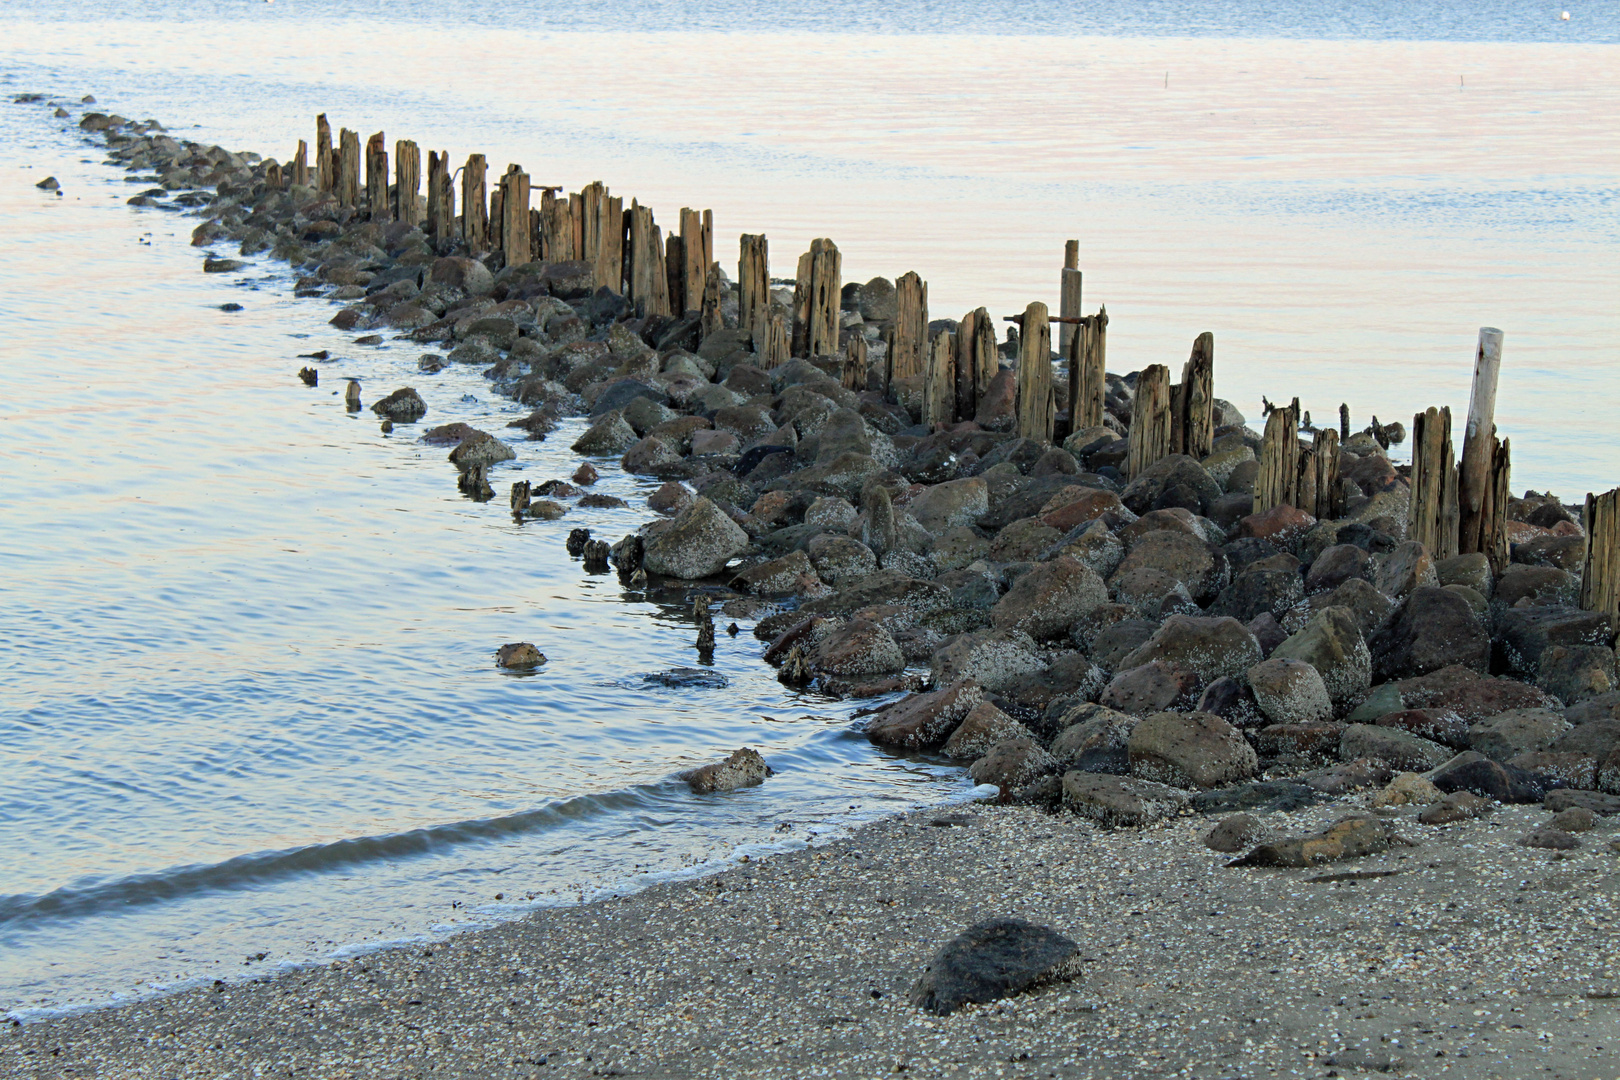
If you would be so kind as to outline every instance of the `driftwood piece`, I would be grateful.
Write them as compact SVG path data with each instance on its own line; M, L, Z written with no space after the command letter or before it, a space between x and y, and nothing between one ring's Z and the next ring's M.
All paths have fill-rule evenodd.
M389 164L384 132L376 132L368 139L366 149L366 175L365 180L367 207L372 221L385 222L392 220L392 208L388 197L389 179Z
M308 160L308 149L305 140L298 140L297 149L290 163L290 183L296 186L308 186L310 182Z
M941 332L929 343L927 360L923 374L923 408L922 423L928 426L953 424L956 419L955 335Z
M1582 520L1587 542L1580 594L1581 609L1604 613L1609 617L1611 628L1620 627L1620 489L1613 489L1601 495L1587 494Z
M1131 423L1128 437L1127 476L1133 479L1147 468L1171 453L1172 418L1169 368L1164 365L1151 365L1139 373L1135 389Z
M1298 409L1294 406L1274 408L1269 414L1263 437L1254 492L1253 510L1256 514L1284 504L1297 506L1300 469L1300 452L1298 436Z
M337 192L340 205L350 207L358 206L360 195L360 169L361 153L358 133L345 128L340 130L339 149L335 166L338 175Z
M501 248L508 266L524 265L532 260L530 210L531 178L513 163L500 180L501 202L500 206Z
M682 207L680 218L684 267L684 284L683 293L688 310L700 308L710 267L713 262L712 223L712 210L699 211Z
M1026 308L1020 340L1020 355L1016 381L1015 430L1017 435L1043 445L1052 442L1055 407L1052 383L1051 342L1046 304L1036 301Z
M336 171L333 152L332 132L325 113L316 116L316 163L318 190L322 193L336 191Z
M765 325L771 312L768 270L768 246L766 236L759 234L741 234L739 242L738 280L739 288L739 328L749 333L755 340L756 351L760 351L760 339L769 331Z
M927 285L916 272L910 271L902 275L895 283L896 297L896 315L894 321L893 347L888 360L889 382L922 374L927 341L928 321Z
M1495 452L1495 430L1494 415L1503 339L1502 330L1483 326L1479 332L1469 410L1464 436L1458 481L1459 527L1458 553L1488 553L1493 544L1490 527L1494 523L1485 515L1490 493Z
M421 168L420 149L414 141L400 139L395 146L395 175L394 214L396 219L408 225L419 226L422 222L419 194L421 183Z
M1181 391L1175 405L1173 420L1172 450L1200 461L1211 454L1213 441L1213 334L1206 331L1197 337L1182 372Z
M1451 435L1451 416L1449 407L1438 409L1431 407L1423 413L1415 415L1412 431L1413 458L1408 536L1424 545L1436 561L1457 555L1459 517L1457 479Z
M462 172L462 207L461 222L462 240L469 254L475 254L489 250L489 222L486 186L486 160L483 154L471 154Z
M1081 329L1081 324L1064 320L1080 318L1082 309L1082 271L1066 264L1061 274L1060 287L1060 322L1058 334L1058 353L1067 358L1071 352L1073 339Z
M867 388L868 346L866 340L861 334L855 333L850 338L846 346L846 357L842 372L841 383L843 387L858 392L863 391ZM774 317L778 320L782 317L778 314Z

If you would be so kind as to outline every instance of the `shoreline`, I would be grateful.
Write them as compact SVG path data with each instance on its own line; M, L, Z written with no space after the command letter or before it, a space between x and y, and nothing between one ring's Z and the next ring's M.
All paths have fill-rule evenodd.
M526 260L515 268L435 251L398 223L361 220L357 165L345 169L349 207L313 192L303 205L333 214L272 235L273 215L225 223L234 201L274 205L304 199L279 166L217 149L179 148L173 159L201 157L218 197L182 194L180 205L212 208L193 243L226 240L308 263L323 243L328 256L294 293L352 302L332 320L357 335L393 332L449 350L423 359L424 378L449 362L486 364L497 389L536 411L511 426L539 439L578 407L596 420L573 448L579 455L620 457L627 470L668 479L651 502L664 516L614 544L578 538L586 563L611 560L632 588L675 589L699 600L693 623L754 619L784 682L858 699L907 692L863 726L874 743L972 761L971 777L997 785L1002 801L1022 805L971 811L960 829L991 835L1011 866L1032 845L1061 833L1108 852L1176 846L1179 873L1211 867L1193 808L1212 814L1206 793L1237 792L1225 810L1263 814L1242 845L1258 851L1278 830L1328 829L1346 811L1367 822L1364 792L1422 773L1428 785L1400 814L1470 791L1505 803L1535 803L1559 788L1611 790L1616 719L1612 630L1575 606L1588 539L1564 506L1529 495L1498 520L1504 564L1408 539L1429 524L1414 519L1411 467L1394 467L1378 425L1313 448L1327 478L1311 497L1344 512L1317 517L1297 507L1298 488L1255 513L1270 456L1283 439L1298 445L1299 416L1279 409L1264 438L1230 404L1205 395L1205 442L1140 446L1152 369L1120 379L1080 349L1070 353L1067 384L1036 330L1001 345L984 309L932 336L926 307L907 309L908 285L817 281L825 250L802 259L796 295L681 267L682 287L702 302L681 316L643 315L607 286L588 285L619 260ZM403 980L413 946L276 976L265 984L191 990L28 1026L11 1042L18 1063L51 1032L123 1049L169 1002L193 1032L205 1031L233 994L267 1011L252 1020L279 1031L258 985L364 991L357 977L376 972ZM751 866L529 916L422 949L457 956L470 966L446 979L446 994L469 994L486 978L499 941L523 939L526 963L540 964L548 934L611 920L616 904L651 918L679 892L754 880ZM907 865L913 898L931 845L915 811L861 827L833 858L866 845L888 853L840 886L865 890L874 906L896 907L885 876ZM905 997L902 970L914 975L937 942L967 923L974 896L955 893L920 940L888 938L893 966L874 1003ZM471 429L439 432L465 492L481 502L494 498L490 469L512 456L499 437ZM675 286L649 213L622 276L643 308ZM565 499L588 498L589 479L513 485L513 513L543 520L566 518ZM1442 849L1497 822L1533 832L1546 823L1526 806L1473 807L1429 843ZM823 849L772 856L756 872L794 901L791 872L822 882ZM506 214L504 244L559 243L555 203L514 225ZM1596 844L1613 828L1601 809L1581 852L1566 856L1613 888L1613 856ZM1317 870L1239 872L1246 885L1213 887L1256 904L1278 900L1254 882L1294 881ZM1311 1057L1309 1068L1400 1068L1380 1047L1335 1064L1342 1047ZM161 128L97 119L109 136L132 130L141 140L115 148L157 154ZM936 1022L897 1012L879 1024L889 1048ZM1078 410L1095 391L1096 423L1053 430L1056 401ZM1326 883L1411 900L1401 880L1353 877ZM374 409L385 426L421 417L402 389ZM460 1064L479 1075L531 1075L462 1046ZM1244 800L1285 781L1305 806L1269 810ZM656 1068L705 1069L755 1060L684 1058L661 1046ZM1075 921L1074 907L1013 904L1011 913ZM1397 855L1390 839L1353 865L1372 873ZM968 1013L961 1028L1025 1007L1016 1000ZM1086 342L1105 341L1106 315L1076 317ZM833 1040L852 1068L874 1069L868 1049ZM1273 1069L1305 1046L1261 1045ZM1029 1009L1074 996L1061 986L1028 997ZM777 1015L727 1000L742 1024ZM679 934L730 925L692 914ZM1508 847L1500 867L1547 858ZM1031 305L1021 325L1045 328L1044 305ZM982 852L952 855L960 881ZM628 212L619 241L633 248L638 227ZM209 256L204 269L231 272L238 260ZM380 246L396 232L415 261ZM746 772L717 788L770 781ZM1177 387L1194 385L1199 347ZM932 693L907 668L927 663ZM1458 1062L1452 1075L1494 1075ZM1517 902L1496 882L1492 904ZM835 1015L822 1031L863 1022Z

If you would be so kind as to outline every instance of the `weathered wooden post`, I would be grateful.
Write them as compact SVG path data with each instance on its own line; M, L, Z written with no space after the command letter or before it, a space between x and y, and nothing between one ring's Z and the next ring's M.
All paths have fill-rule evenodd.
M530 216L531 179L518 165L510 164L507 171L500 179L500 244L507 266L522 265L532 260Z
M790 339L790 331L787 319L781 312L772 311L767 315L761 314L759 325L763 327L765 338L762 349L756 345L756 350L761 357L761 365L767 370L785 363L791 358ZM864 341L862 344L864 362Z
M1297 406L1274 408L1268 418L1263 438L1254 491L1253 509L1256 514L1284 504L1297 506L1300 469L1300 456Z
M684 270L684 297L689 309L699 308L710 266L714 262L712 236L712 210L699 211L683 207L680 216Z
M270 159L265 166L264 182L267 190L281 190L284 186L283 168L274 159Z
M679 317L694 308L687 303L685 295L685 263L683 241L681 236L673 231L665 240L666 279L672 314Z
M1300 507L1320 520L1330 520L1342 516L1344 508L1343 492L1340 483L1340 444L1338 433L1330 429L1317 430L1309 457L1311 474L1310 485L1312 496L1307 505ZM1301 492L1306 488L1302 477Z
M447 151L429 153L428 211L428 230L435 246L441 253L448 251L454 240L454 187Z
M335 191L336 183L336 173L333 158L333 148L331 130L325 114L319 114L317 118L316 159L318 190L322 193Z
M584 187L580 193L580 259L591 265L594 271L597 263L602 234L601 219L605 194L604 185L598 180Z
M1071 361L1071 431L1101 425L1103 421L1106 392L1106 331L1108 319L1105 308L1100 308L1098 314L1087 317L1073 344L1073 349L1077 352L1078 368Z
M1511 463L1510 440L1492 438L1492 462L1483 511L1484 526L1481 531L1482 552L1487 555L1493 574L1499 575L1507 569L1509 562L1509 549L1506 526L1506 515L1511 496Z
M630 244L628 286L627 298L639 308L643 315L668 316L670 312L665 271L665 258L660 231L654 220L651 208L640 205L633 201L631 211Z
M489 223L486 186L486 160L483 154L471 154L462 170L462 239L469 254L475 254L489 250Z
M551 215L547 235L546 258L551 261L564 261L577 260L580 256L575 245L577 231L573 219L574 200L569 196L555 197L548 191L545 197L545 203Z
M739 287L739 327L755 338L763 336L767 331L763 324L770 311L767 237L759 234L741 234L739 245L738 279ZM758 352L761 343L756 340L755 347Z
M975 357L974 353L977 329L978 311L966 313L959 322L958 329L954 336L956 355L954 362L956 382L955 392L956 396L955 406L956 416L970 418L976 414L978 396L975 375Z
M1060 279L1060 317L1064 319L1076 319L1081 317L1082 303L1082 274L1078 267L1078 241L1071 239L1066 242L1064 267ZM1070 357L1072 342L1082 328L1077 324L1064 322L1059 325L1059 354L1065 358Z
M298 186L308 186L310 181L309 175L307 143L300 139L291 163L291 184Z
M1350 417L1348 403L1341 403L1339 408L1340 436L1341 444L1350 438Z
M419 147L413 140L401 140L396 142L395 157L395 219L411 226L419 226L423 220L418 198L421 181L421 161Z
M1133 479L1150 466L1171 453L1172 427L1169 368L1164 365L1151 365L1139 373L1135 389L1130 429L1128 435L1127 476Z
M1581 609L1607 614L1612 628L1620 627L1620 489L1613 489L1601 495L1588 494L1583 512L1583 523L1587 544L1580 595Z
M904 273L896 282L896 314L893 324L893 345L888 362L889 382L914 377L923 373L928 327L927 285L915 271Z
M799 258L794 301L794 319L791 335L791 346L795 356L832 356L837 354L840 324L839 307L841 284L841 254L832 240L824 238L813 239L808 251Z
M624 245L625 235L623 201L622 196L610 196L604 188L599 223L601 234L598 242L594 276L597 287L607 286L614 293L623 294Z
M1020 339L1020 354L1016 382L1016 435L1044 445L1051 442L1055 415L1052 382L1050 325L1046 305L1038 301L1029 304L1023 316Z
M338 194L340 205L353 208L358 205L360 194L360 167L361 153L358 133L345 128L340 130L340 152L337 164L338 174Z
M1483 326L1479 332L1469 410L1463 443L1458 482L1459 526L1458 553L1488 553L1493 545L1490 530L1492 523L1485 514L1492 482L1492 467L1495 455L1495 435L1494 412L1503 340L1502 330Z
M1412 431L1413 460L1411 474L1411 492L1408 537L1424 545L1435 561L1457 555L1459 513L1457 479L1451 436L1451 416L1449 407L1438 409L1431 407L1423 413L1415 415Z
M1201 460L1211 454L1213 439L1213 334L1206 331L1198 336L1193 345L1190 357L1184 367L1172 425L1172 451Z
M923 374L923 408L922 423L929 426L954 424L956 417L955 334L939 333L928 346L928 357Z
M366 176L365 180L367 204L370 220L378 222L388 222L392 217L388 196L389 177L388 160L384 132L376 132L368 139L366 150Z
M702 298L700 329L701 336L705 338L724 327L720 311L721 293L721 282L719 264L711 261L704 283Z
M844 388L859 392L867 389L868 347L865 338L856 332L850 338L846 347L846 358L842 373L841 384Z

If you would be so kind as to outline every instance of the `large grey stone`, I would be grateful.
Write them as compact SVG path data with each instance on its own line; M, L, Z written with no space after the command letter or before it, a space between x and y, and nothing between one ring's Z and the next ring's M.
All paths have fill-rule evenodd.
M728 561L746 550L749 542L748 534L708 498L699 496L671 522L670 526L646 543L643 564L649 572L675 578L694 579L714 575L724 569Z

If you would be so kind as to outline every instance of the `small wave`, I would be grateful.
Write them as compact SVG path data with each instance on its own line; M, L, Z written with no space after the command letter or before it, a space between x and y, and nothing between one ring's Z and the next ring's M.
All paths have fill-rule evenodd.
M319 874L357 865L427 855L460 845L481 843L561 827L616 812L651 807L664 800L657 786L643 785L617 791L571 798L516 814L454 822L385 835L353 838L289 849L251 853L217 863L180 866L153 873L81 882L36 895L20 894L0 895L0 929L20 926L39 919L65 919L141 907L210 892L239 889L306 874Z

